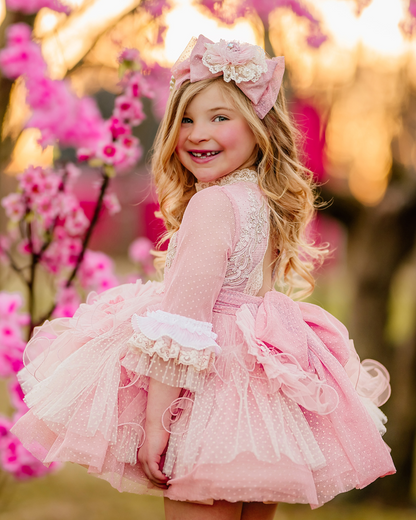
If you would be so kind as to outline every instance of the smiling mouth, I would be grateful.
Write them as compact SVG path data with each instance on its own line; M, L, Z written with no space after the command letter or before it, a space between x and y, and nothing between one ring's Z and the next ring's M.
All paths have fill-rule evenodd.
M193 152L191 151L189 152L192 156L201 158L214 156L219 154L221 152L219 151L201 152Z

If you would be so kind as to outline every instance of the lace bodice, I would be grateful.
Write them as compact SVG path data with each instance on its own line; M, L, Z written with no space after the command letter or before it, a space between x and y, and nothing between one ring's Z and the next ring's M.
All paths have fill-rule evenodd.
M228 230L232 232L231 241L228 245L228 254L224 261L225 272L220 288L231 289L250 295L256 295L262 286L263 282L263 259L267 248L269 232L269 213L266 201L258 186L257 172L249 169L237 171L214 182L196 184L197 194L193 197L187 210L180 230L172 236L169 246L166 260L165 273L167 285L171 277L170 271L175 261L178 244L180 237L187 233L188 223L191 219L195 222L202 219L201 226L206 232L202 249L208 255L215 251L217 246L214 235L228 225ZM189 254L198 254L197 249L202 247L195 243ZM204 205L210 206L206 208L210 215L204 215ZM202 260L200 270L204 269ZM199 209L197 203L201 204Z
M140 373L151 376L165 383L195 391L202 387L204 379L217 355L221 355L221 348L216 342L217 333L212 329L214 306L218 300L222 289L253 296L257 294L263 284L263 260L267 248L269 232L269 209L257 182L257 173L248 169L235 172L212 183L200 183L196 185L197 192L191 199L186 209L179 231L172 236L168 250L165 268L165 288L161 304L154 309L149 308L145 316L135 316L132 323L135 332L129 342L133 358L140 352Z

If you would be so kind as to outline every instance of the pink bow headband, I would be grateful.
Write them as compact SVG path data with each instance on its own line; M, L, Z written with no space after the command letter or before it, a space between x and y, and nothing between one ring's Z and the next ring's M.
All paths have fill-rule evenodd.
M257 46L246 43L228 42L222 40L216 44L201 34L197 39L193 38L172 69L171 88L179 89L183 82L188 80L192 83L213 77L223 75L226 82L233 80L240 89L250 100L258 117L262 120L275 103L281 85L284 72L284 57L267 59L264 50Z

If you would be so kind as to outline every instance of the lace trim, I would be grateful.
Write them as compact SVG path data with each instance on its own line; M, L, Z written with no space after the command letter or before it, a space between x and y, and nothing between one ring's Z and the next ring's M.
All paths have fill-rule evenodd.
M153 357L155 354L165 361L174 360L178 364L186 366L192 366L198 371L207 370L212 364L215 359L215 353L207 349L203 350L197 350L184 347L174 340L165 336L155 341L150 339L141 332L137 332L129 339L127 344L132 349L138 349L143 353Z
M222 186L244 181L252 182L258 185L258 176L257 172L250 169L242 169L229 174L217 180L212 182L200 183L195 183L196 191L198 192L208 187L215 186Z
M214 356L206 362L199 359L195 361L195 367L191 364L186 365L181 363L176 359L170 358L166 361L155 352L154 354L148 354L138 349L136 345L132 343L126 355L121 362L123 366L128 372L132 380L136 381L139 387L144 386L144 382L140 380L140 376L150 377L170 386L183 388L195 392L203 391L206 379L210 372L210 368L214 362ZM207 369L203 368L205 365Z
M225 83L233 80L237 83L250 81L254 82L258 81L263 73L267 72L268 69L264 50L259 46L244 44L240 44L236 41L228 42L222 40L213 44L205 44L206 50L202 58L202 62L209 70L212 74L223 73ZM241 58L245 53L245 59ZM245 62L241 63L242 59Z
M175 232L171 237L169 242L165 263L165 276L167 271L168 270L169 270L173 262L176 253L177 247L177 232Z
M257 265L251 272L248 278L246 286L243 292L248 295L255 296L260 290L263 284L263 260L257 264Z
M210 348L220 353L221 349L214 340L218 337L212 330L212 324L208 322L204 322L158 310L153 312L147 312L147 316L143 316L133 315L132 320L133 329L137 332L142 333L151 340L158 340L165 336L175 341L184 347L199 350Z
M246 282L253 270L253 258L256 248L260 245L263 240L267 239L269 231L269 226L267 209L264 203L260 207L254 190L248 189L248 198L250 207L245 224L242 227L241 235L236 247L229 260L227 268L223 287L228 288L234 288L243 286Z

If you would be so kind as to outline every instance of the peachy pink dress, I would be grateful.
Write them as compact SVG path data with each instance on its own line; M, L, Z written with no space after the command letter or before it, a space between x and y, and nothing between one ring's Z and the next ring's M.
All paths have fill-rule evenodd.
M256 296L263 284L263 261L269 238L269 211L253 171L241 170L222 178L213 185L201 184L187 206L180 229L171 239L167 257L164 283L148 282L122 285L98 295L90 294L87 303L80 306L73 318L59 318L38 327L25 352L25 368L18 374L30 411L17 422L12 431L34 455L47 464L53 461L70 461L88 466L89 472L109 481L117 490L166 496L172 499L210 503L214 500L305 503L315 507L352 488L363 488L375 479L396 472L389 451L380 434L384 431L385 417L377 407L389 396L388 374L379 363L367 361L360 364L344 326L330 314L313 304L297 303L273 289L262 298ZM183 389L181 396L165 413L162 422L171 433L162 471L171 479L165 492L150 485L137 460L137 452L144 440L144 425L149 377Z

